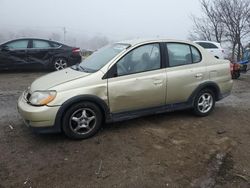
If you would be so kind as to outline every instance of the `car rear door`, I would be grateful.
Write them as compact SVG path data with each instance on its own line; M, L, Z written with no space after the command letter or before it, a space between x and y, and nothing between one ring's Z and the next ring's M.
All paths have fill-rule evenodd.
M167 72L167 91L166 104L175 104L180 103L187 102L192 93L207 77L206 72L205 63L203 59L199 50L195 47L191 45L182 43L166 43L165 46L167 54L168 63Z
M149 44L141 46L129 52L114 65L110 70L112 76L108 80L108 96L110 109L112 113L116 113L121 112L137 110L160 106L165 104L166 86L166 69L162 67L161 55L160 50L160 45L156 43L157 44Z
M22 69L27 63L27 48L29 44L29 40L27 39L20 39L22 40L17 40L9 42L5 44L4 43L4 47L1 51L1 67L4 69Z
M32 39L32 43L30 48L28 49L27 54L29 64L29 68L35 69L39 69L47 67L53 55L53 49L49 41L36 39Z

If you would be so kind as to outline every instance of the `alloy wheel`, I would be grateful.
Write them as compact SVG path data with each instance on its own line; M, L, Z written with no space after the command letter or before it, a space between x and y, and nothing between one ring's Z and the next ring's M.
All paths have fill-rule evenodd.
M67 66L67 61L65 59L61 58L60 58L56 60L54 64L55 70L61 70L66 68Z
M82 135L87 134L95 128L96 124L96 115L94 111L88 108L83 108L76 110L71 116L69 121L70 128L74 133Z
M209 93L204 93L199 97L198 102L198 110L202 113L206 113L210 111L213 106L213 96Z

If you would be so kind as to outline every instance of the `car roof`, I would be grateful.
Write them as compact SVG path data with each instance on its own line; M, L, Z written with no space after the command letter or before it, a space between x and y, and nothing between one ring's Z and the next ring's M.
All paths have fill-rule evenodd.
M150 39L138 38L140 39L126 40L118 42L115 43L120 44L128 44L132 46L138 45L139 44L150 43L165 42L174 42L181 43L194 44L190 41L179 40L171 39L162 39L156 38Z
M22 40L40 40L52 42L57 43L61 45L65 45L59 42L47 39L37 38L30 38L24 37L22 38L18 38L6 41L0 44L5 44L13 41Z

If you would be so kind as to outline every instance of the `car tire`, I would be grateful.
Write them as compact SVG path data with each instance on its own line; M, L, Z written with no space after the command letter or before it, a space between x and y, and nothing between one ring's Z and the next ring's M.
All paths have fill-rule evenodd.
M68 67L68 63L67 59L66 59L62 57L57 57L59 58L54 59L53 64L53 68L56 72L57 71L64 69Z
M209 89L204 89L200 91L195 98L194 102L193 111L195 115L202 117L206 116L212 112L214 108L215 104L215 96L214 92Z
M62 129L65 134L70 138L75 139L85 139L91 137L97 133L101 127L102 123L103 115L99 107L93 103L89 102L80 102L82 103L75 104L70 107L65 113L62 120Z

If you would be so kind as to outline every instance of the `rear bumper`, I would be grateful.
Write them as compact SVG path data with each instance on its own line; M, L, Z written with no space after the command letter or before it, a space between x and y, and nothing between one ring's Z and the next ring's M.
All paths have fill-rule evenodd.
M233 85L233 81L231 78L230 80L226 82L220 83L219 88L220 86L220 93L217 99L217 101L222 99L230 95L232 90Z
M82 57L79 55L80 56L77 55L73 55L69 57L68 60L69 66L70 66L80 63L82 61Z

